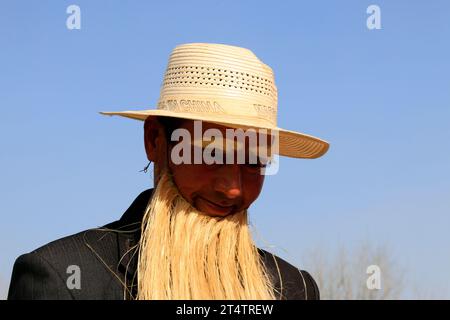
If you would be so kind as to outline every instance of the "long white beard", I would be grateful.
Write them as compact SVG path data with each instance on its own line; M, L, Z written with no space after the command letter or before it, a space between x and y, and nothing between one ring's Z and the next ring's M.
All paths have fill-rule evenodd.
M168 174L163 173L144 215L143 219L138 266L138 299L262 299L275 299L274 288L251 236L248 224L246 210L224 217L211 217L197 210L181 196Z

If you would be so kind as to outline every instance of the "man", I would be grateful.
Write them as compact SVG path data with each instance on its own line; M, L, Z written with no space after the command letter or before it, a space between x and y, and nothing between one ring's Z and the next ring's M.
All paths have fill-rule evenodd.
M144 141L148 160L154 163L154 188L142 192L119 220L100 228L89 230L55 241L17 259L14 267L8 299L319 299L319 289L311 276L272 254L255 246L250 233L247 210L260 194L268 163L276 154L299 158L316 158L328 151L328 143L314 137L276 127L277 91L272 70L247 49L227 45L195 43L180 45L172 52L163 83L157 110L102 112L108 115L118 115L144 121Z

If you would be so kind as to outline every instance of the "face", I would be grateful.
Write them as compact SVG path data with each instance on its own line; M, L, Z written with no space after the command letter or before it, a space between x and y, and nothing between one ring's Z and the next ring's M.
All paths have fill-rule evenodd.
M166 143L165 139L155 139L155 134L157 130L161 136L161 128L151 131L151 125L146 124L146 148L149 159L154 162L157 167L167 167L172 174L174 182L182 196L199 211L211 216L226 216L240 211L246 209L256 200L260 193L264 182L264 175L260 174L261 164L250 164L246 154L246 164L237 164L235 160L233 164L207 164L203 162L200 164L188 163L175 164L172 160L170 155L173 147L177 142L170 142L164 157L158 157L149 153L158 151L158 144ZM194 121L185 120L178 127L188 130L193 138L194 135ZM225 137L225 127L215 124L202 122L202 131L213 128L220 130ZM164 151L164 146L160 146L159 149ZM165 165L162 161L167 161L167 165ZM152 145L152 140L157 141ZM146 122L155 120L148 119ZM249 148L245 147L246 153Z

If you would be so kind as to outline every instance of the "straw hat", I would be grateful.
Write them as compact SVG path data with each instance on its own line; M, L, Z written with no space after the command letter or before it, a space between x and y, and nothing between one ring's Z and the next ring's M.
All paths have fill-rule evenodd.
M247 49L239 47L221 44L199 43L180 44L172 51L161 88L157 109L133 111L107 112L99 112L105 115L116 115L144 121L148 116L160 116L173 117L211 122L235 128L263 128L277 131L279 135L279 155L298 158L316 158L324 155L330 146L327 142L318 138L302 133L287 130L277 127L277 90L272 69L257 58L255 54Z

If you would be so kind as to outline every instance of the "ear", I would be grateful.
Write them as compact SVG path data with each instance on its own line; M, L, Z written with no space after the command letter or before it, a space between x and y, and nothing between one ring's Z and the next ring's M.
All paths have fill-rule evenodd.
M159 122L157 117L150 116L145 119L144 125L144 138L145 148L148 160L154 162L154 185L156 186L161 176L162 172L166 171L167 167L167 145L165 135L165 130L163 125Z
M162 125L155 116L150 116L145 119L144 125L144 140L145 148L148 160L153 162L153 163L161 168L161 166L164 166L166 154L166 143L164 129Z

